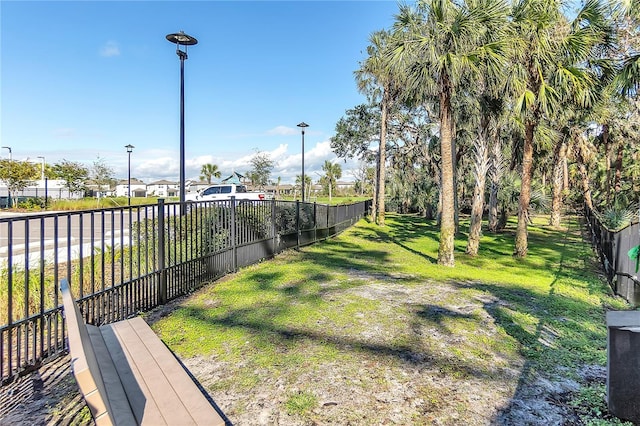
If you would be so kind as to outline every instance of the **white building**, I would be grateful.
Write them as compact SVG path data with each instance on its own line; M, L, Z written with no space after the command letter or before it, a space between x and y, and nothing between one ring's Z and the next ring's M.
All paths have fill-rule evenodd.
M146 187L147 194L148 196L165 197L174 197L179 195L179 183L166 180L160 180L148 184Z
M147 197L147 185L143 182L139 180L132 178L131 181L131 197ZM122 180L117 183L115 190L115 196L120 197L128 197L129 195L128 180Z
M56 199L79 199L84 196L84 192L76 192L70 193L68 189L65 186L65 180L49 179L44 180L37 180L23 190L12 193L12 197L44 197ZM8 189L4 184L0 182L0 198L8 198Z

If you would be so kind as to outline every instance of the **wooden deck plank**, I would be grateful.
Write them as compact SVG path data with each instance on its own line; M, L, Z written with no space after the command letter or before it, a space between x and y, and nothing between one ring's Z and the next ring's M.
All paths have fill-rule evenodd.
M147 397L147 402L141 424L158 424L157 420L149 422L148 414L159 414L167 425L196 425L187 408L182 404L182 400L173 387L165 372L157 362L157 357L147 348L146 344L136 332L129 320L111 324L110 328L114 331L127 358L128 363L135 375L138 383L147 385L144 392ZM150 413L150 400L156 403L154 410ZM153 338L158 339L155 333Z
M224 421L191 378L173 354L158 337L142 318L139 317L127 320L139 337L140 341L144 342L149 352L154 358L158 366L163 372L174 389L175 393L189 413L192 419L199 425L225 425ZM217 418L217 422L212 420Z
M132 412L129 400L115 366L100 328L93 326L88 326L89 337L99 365L99 371L107 394L102 397L108 401L110 419L103 424L128 425L135 424L136 420ZM102 424L100 420L96 418L96 424Z
M146 382L138 380L140 374L137 368L137 364L130 362L130 355L127 355L125 350L121 347L122 343L110 324L101 326L100 329L116 369L120 380L126 393L133 414L136 420L137 424L141 424L144 418L150 424L165 425L166 422L160 413L160 410L153 399L146 396L151 394L147 386Z

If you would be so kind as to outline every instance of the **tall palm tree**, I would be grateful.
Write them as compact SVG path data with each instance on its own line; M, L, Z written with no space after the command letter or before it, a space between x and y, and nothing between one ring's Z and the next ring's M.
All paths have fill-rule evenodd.
M206 180L211 185L212 177L219 178L221 177L221 173L219 170L217 165L208 163L202 165L200 173L201 173L200 178L202 180Z
M581 188L584 202L588 209L593 210L593 205L589 172L590 165L592 164L595 157L596 148L593 145L583 132L573 132L572 137L571 152L576 162L581 182Z
M514 31L514 67L521 80L516 82L517 98L516 109L524 128L524 134L520 192L514 256L525 257L528 250L527 226L529 205L531 200L531 188L534 157L534 135L545 117L552 116L560 105L562 100L571 96L579 106L588 106L591 102L589 90L593 85L593 80L582 64L585 64L595 45L601 41L602 35L597 25L590 25L602 18L603 12L601 5L597 1L589 0L577 15L573 23L569 23L561 12L560 3L556 0L520 0L513 6L512 19Z
M280 196L280 190L281 180L281 176L279 176L277 177L276 190L276 197L279 198Z
M332 196L332 192L336 185L337 180L341 178L342 174L342 169L339 163L333 163L326 159L321 169L325 172L325 178L327 182L329 191L329 200L331 203Z
M566 177L565 167L567 155L569 134L563 134L558 142L555 144L553 156L552 183L552 196L550 218L549 224L554 227L560 226L561 219L562 195L563 191L565 188L564 182Z
M498 196L502 179L506 171L506 160L503 151L503 146L501 137L498 135L490 147L490 167L488 172L490 181L489 194L488 219L488 228L490 232L497 232L499 226L498 207Z
M305 174L304 178L305 186L305 199L309 200L310 196L311 188L312 184L312 180L310 176L306 174ZM296 175L295 183L296 187L301 187L302 179L301 175Z
M487 33L506 24L506 5L500 0L487 0L460 2L448 0L429 0L418 3L416 7L402 6L393 27L403 36L392 53L395 68L406 75L410 96L422 102L435 102L438 108L441 158L441 212L438 263L447 266L454 266L455 208L455 129L453 116L452 99L465 75L478 73L481 60L485 59L490 66L486 68L497 72L502 66L502 44L498 41L487 42Z
M386 153L389 113L393 103L397 98L401 90L401 85L396 75L391 70L389 60L389 52L392 33L383 30L373 33L370 38L370 44L367 49L368 57L361 65L360 69L355 72L356 80L360 91L369 97L370 102L375 103L379 102L381 118L380 123L380 139L377 160L377 178L374 202L374 219L378 225L384 226L385 218L385 192L386 170Z
M606 205L616 204L622 186L623 163L625 160L625 152L630 137L628 133L629 125L633 126L635 122L631 117L638 108L634 105L640 85L640 55L638 47L640 43L640 4L635 0L616 3L611 17L615 20L615 38L607 53L613 59L614 65L598 74L600 81L600 93L603 94L598 106L601 114L598 120L602 127L601 140L604 148L606 177L605 183Z
M478 254L481 233L482 217L484 211L485 199L486 179L492 163L489 153L492 144L499 145L499 119L504 110L504 103L496 95L487 89L485 93L481 94L479 103L480 111L480 118L476 138L474 142L474 156L473 175L475 180L467 247L465 252L473 257ZM485 82L494 87L498 87L498 81Z
M622 65L616 78L616 84L625 96L636 94L640 88L640 51L638 48L638 29L640 26L640 3L636 0L618 2L620 6L616 11L615 16L621 22L617 26L621 33L619 46L622 51L620 56Z

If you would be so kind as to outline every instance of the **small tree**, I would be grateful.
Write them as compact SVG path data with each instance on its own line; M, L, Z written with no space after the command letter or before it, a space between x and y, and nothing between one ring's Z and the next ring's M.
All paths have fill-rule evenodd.
M360 161L358 169L354 170L355 184L356 189L360 196L362 196L366 193L372 193L375 182L376 174L376 170L375 166L371 166L367 163L363 161Z
M80 163L66 160L63 159L61 162L54 164L53 168L53 172L57 178L65 181L64 187L68 189L70 193L85 191L85 182L89 175L89 170Z
M114 172L112 168L106 164L105 160L98 156L94 162L91 170L92 178L98 187L98 191L101 192L103 187L109 187L109 186L113 180Z
M39 166L27 161L17 161L6 159L0 159L0 180L7 186L10 200L12 199L11 195L17 191L23 190L26 187L39 177ZM17 203L15 199L13 199L14 208Z
M305 180L304 178L305 186L305 199L309 199L311 189L312 181L311 177L309 175L305 174ZM301 175L296 175L295 183L296 189L301 188L302 178L301 180Z
M275 166L275 161L271 159L268 154L256 150L256 154L252 158L250 162L253 168L247 173L250 177L254 185L257 185L261 188L268 184L271 172Z

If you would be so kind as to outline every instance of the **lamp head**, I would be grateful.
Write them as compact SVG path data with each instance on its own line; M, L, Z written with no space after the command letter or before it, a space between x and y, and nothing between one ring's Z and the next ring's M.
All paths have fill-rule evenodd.
M184 31L180 31L179 33L175 33L169 34L166 37L167 40L178 45L183 45L188 46L197 44L198 42L196 38L191 36L184 33Z

